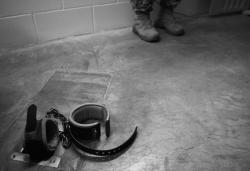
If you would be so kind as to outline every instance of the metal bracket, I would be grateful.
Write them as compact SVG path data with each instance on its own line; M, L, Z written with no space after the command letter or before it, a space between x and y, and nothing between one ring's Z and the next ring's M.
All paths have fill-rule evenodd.
M17 161L28 163L31 163L29 154L22 153L23 149L23 147L20 152L15 152L11 154L11 159ZM45 161L40 161L38 164L38 165L47 166L49 167L58 168L58 166L61 160L61 157L56 156L52 156L51 158Z

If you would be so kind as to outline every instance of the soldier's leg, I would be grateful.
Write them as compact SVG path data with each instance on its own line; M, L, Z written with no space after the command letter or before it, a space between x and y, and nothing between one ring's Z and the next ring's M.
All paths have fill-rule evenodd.
M176 7L181 1L182 0L161 0L160 3L161 6L167 8L172 9Z
M182 1L180 0L161 0L160 3L161 8L159 14L158 19L155 24L156 27L162 28L166 30L169 33L173 35L182 35L184 34L184 30L182 26L178 23L177 24L176 20L173 15L173 11L176 6Z
M160 40L160 38L159 34L152 24L150 17L150 13L152 10L152 6L155 0L131 0L131 4L135 14L135 21L133 27L133 32L138 35L141 39L150 42L156 42Z
M155 0L131 0L131 4L133 9L135 13L141 12L150 13L152 10L152 6Z

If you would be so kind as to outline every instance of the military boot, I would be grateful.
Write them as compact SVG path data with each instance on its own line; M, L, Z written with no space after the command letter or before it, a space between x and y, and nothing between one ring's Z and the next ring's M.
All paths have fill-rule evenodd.
M183 27L178 23L173 15L173 8L166 8L162 7L159 12L159 15L157 21L155 23L155 27L163 29L165 29L166 32L172 35L179 36L184 34L185 32Z
M136 13L135 20L135 22L133 26L133 32L139 36L142 40L149 42L156 42L160 40L160 36L158 32L154 27L150 19L150 15L146 13L140 12L141 13Z

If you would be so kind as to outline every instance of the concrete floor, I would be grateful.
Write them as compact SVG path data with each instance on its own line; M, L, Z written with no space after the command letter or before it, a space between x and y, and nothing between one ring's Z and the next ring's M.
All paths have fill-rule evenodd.
M24 128L24 123L19 122L23 112L31 101L39 92L56 71L74 72L105 73L112 78L105 96L104 101L111 113L112 131L111 139L100 144L99 148L104 149L118 145L129 136L136 124L139 128L138 139L129 150L117 159L107 162L98 162L82 160L80 164L76 162L72 167L60 170L82 170L93 171L97 170L110 171L181 171L206 170L227 171L250 170L250 57L250 17L235 15L222 17L189 19L184 21L187 33L184 37L173 37L161 31L162 39L160 43L150 44L140 40L127 29L109 32L92 36L76 37L17 50L7 51L2 50L0 60L1 75L0 94L0 137L2 170L6 170L3 163L10 153L4 151L7 136L10 142L17 142L14 126L21 123L20 129Z

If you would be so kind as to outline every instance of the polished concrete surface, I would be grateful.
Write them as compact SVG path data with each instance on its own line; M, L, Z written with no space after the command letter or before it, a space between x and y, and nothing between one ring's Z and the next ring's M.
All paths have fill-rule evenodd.
M225 171L250 170L250 17L236 15L219 17L187 19L183 20L187 34L181 37L171 36L161 31L162 38L161 42L151 44L142 41L132 34L130 29L120 30L89 36L76 37L17 50L1 50L0 65L1 74L0 95L0 115L1 121L0 128L0 136L1 154L0 161L2 170L15 170L11 166L9 156L16 146L21 144L22 135L25 124L25 111L28 105L34 102L45 101L54 97L60 97L60 91L53 95L55 89L65 90L63 96L71 95L78 98L77 104L82 102L78 93L86 90L72 83L75 78L70 78L71 83L66 85L54 80L58 71L66 73L82 73L81 79L87 77L91 82L101 78L105 75L104 83L98 82L95 91L99 90L100 84L105 85L102 90L99 102L105 103L111 113L111 125L112 133L109 141L103 136L98 146L99 149L107 149L120 144L131 134L135 126L139 127L137 139L130 149L119 157L111 161L103 162L92 161L73 153L73 149L66 150L61 156L66 158L61 162L68 162L67 166L62 164L58 169L54 169L43 167L25 167L25 170L80 170L95 171L99 170L108 171L179 171L208 170ZM73 103L63 105L46 102L47 106L56 107L68 114L74 107ZM85 73L96 73L96 77L88 77ZM15 168L22 163L15 161ZM47 110L43 106L41 110Z

